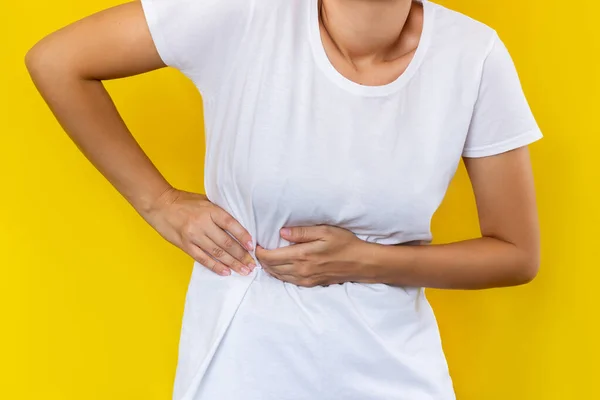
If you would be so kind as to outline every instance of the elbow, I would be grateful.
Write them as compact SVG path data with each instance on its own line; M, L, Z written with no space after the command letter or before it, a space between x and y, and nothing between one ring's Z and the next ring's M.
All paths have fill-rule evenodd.
M71 69L66 58L61 53L51 41L44 39L42 39L30 48L26 53L24 57L24 64L29 74L34 81L42 80L46 77L51 78L56 77Z
M46 44L46 38L42 38L30 48L26 53L24 58L24 62L27 69L30 74L41 69L41 64L43 66L44 60L47 56L48 52Z
M44 54L45 52L43 48L44 46L39 43L28 50L25 55L24 59L24 63L29 74L32 79L37 80L44 70L44 64L46 64L47 55Z
M33 72L39 63L39 58L37 54L36 46L34 46L28 50L25 55L24 60L25 65L30 75L32 75Z
M515 274L515 285L522 285L527 284L531 282L538 276L540 268L540 256L538 251L533 253L528 253L520 257L520 262L517 263L517 271Z
M38 78L50 69L54 69L56 62L52 52L41 40L27 51L24 58L24 62L29 75L34 79Z

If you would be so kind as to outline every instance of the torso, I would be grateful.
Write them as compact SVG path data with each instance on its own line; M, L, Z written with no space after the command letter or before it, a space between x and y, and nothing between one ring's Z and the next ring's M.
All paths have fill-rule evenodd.
M259 14L247 33L247 39L236 69L219 95L204 100L207 135L205 187L208 198L238 219L265 249L290 245L278 235L282 226L329 224L344 227L364 240L385 245L431 240L430 222L458 165L477 92L477 76L485 49L487 30L433 3L425 2L423 33L419 45L400 75L385 85L364 86L342 75L331 63L321 42L316 0L280 1L271 13ZM455 399L434 316L422 288L394 287L381 284L348 283L326 287L304 288L279 281L258 268L249 276L220 277L196 263L186 298L174 399L181 400L288 400L305 399L324 400Z

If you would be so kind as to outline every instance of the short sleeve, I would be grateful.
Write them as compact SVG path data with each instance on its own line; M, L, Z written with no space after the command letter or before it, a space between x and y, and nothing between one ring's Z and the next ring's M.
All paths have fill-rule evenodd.
M165 64L179 70L194 81L202 93L211 95L217 91L231 70L242 46L251 16L254 0L140 0L149 30L160 57Z
M489 52L484 61L478 93L463 152L463 157L482 157L494 155L518 148L539 140L543 136L533 115L524 93L513 61L506 47L496 33Z

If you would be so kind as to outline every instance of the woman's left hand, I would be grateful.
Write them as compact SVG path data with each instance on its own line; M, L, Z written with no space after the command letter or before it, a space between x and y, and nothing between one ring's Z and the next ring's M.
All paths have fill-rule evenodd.
M360 276L361 266L360 260L363 249L368 243L358 238L350 231L339 227L328 225L283 228L280 233L283 238L294 244L271 250L267 250L257 245L255 252L256 257L265 271L276 278L299 286L312 287L320 285L324 286L356 280Z

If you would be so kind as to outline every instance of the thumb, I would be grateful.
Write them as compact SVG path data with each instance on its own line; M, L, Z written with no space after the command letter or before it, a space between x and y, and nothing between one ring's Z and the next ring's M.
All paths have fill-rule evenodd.
M323 233L321 229L317 226L301 226L299 227L288 227L280 229L281 236L285 239L291 242L297 243L308 242L318 240L324 238Z

